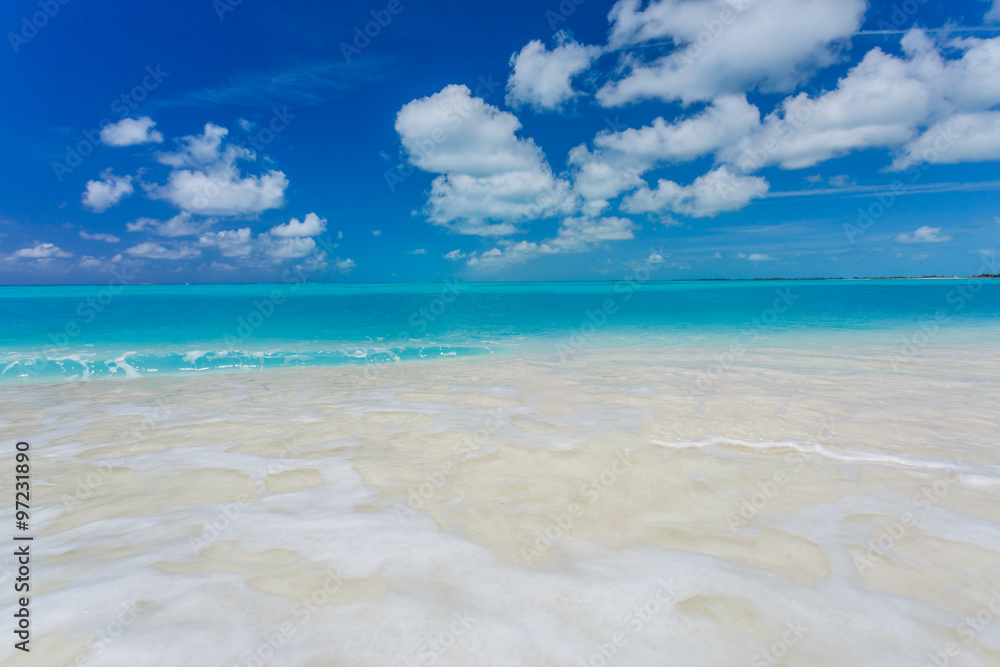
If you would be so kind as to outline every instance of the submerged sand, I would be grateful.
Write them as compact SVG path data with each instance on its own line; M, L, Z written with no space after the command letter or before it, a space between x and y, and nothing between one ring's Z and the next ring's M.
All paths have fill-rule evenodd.
M738 350L579 350L570 359L541 355L439 361L370 368L277 371L2 388L0 432L7 443L28 439L32 446L32 653L25 657L8 642L0 648L0 665L740 665L845 665L1000 664L1000 355L993 345L928 348L903 361L876 347ZM10 588L17 564L0 558L0 579ZM8 488L15 472L7 456L0 477ZM10 594L1 615L11 618Z

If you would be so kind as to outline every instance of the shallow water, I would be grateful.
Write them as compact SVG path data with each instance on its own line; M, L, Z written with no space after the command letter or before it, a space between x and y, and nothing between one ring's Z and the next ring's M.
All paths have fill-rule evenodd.
M0 287L0 384L299 367L309 368L476 356L560 352L564 358L580 348L662 347L794 347L894 344L903 352L933 344L984 342L1000 344L1000 280L735 281L656 282L656 267L638 267L617 281L596 283L443 283L402 285L121 285L54 287Z
M4 643L0 664L183 665L847 665L1000 664L1000 444L995 413L1000 397L1000 346L980 340L952 344L912 341L911 352L896 342L860 346L590 347L404 364L10 386L0 389L3 439L31 441L33 462L33 638L30 664ZM12 561L0 559L0 577L10 586ZM12 461L5 457L0 480L12 480Z

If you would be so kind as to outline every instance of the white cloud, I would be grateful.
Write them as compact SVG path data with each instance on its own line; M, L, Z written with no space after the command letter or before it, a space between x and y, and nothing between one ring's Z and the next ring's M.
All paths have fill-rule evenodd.
M427 254L427 253L426 249L422 248L418 248L413 250L410 254L415 255L423 255Z
M159 244L152 242L144 242L126 250L124 253L134 257L150 259L179 260L188 259L199 256L201 253L197 248L186 246L179 246L169 249Z
M260 235L259 239L266 254L273 259L280 260L299 258L309 255L316 251L317 246L313 238L305 237L272 238L266 235Z
M380 229L377 229L372 231L372 235L378 237L379 235L380 237L382 233Z
M941 148L940 132L950 117L965 135L933 153L938 161L957 162L1000 158L995 132L987 115L974 114L1000 103L1000 38L951 40L946 47L963 52L960 58L945 61L939 46L920 29L911 29L901 40L903 58L885 53L879 48L873 49L838 82L836 89L812 97L805 92L786 99L762 121L760 128L728 149L720 150L719 157L747 173L775 163L786 169L804 168L858 150L876 147L895 149L905 146L904 153L892 166L900 170L919 159L919 154L936 141ZM921 127L931 128L916 140Z
M78 265L82 268L86 269L99 268L103 267L105 262L92 256L85 255L80 258Z
M790 90L814 69L835 62L839 56L839 44L859 29L866 7L864 0L759 0L755 2L724 2L717 0L655 0L640 10L640 0L620 0L609 13L612 28L608 45L614 49L667 38L676 46L671 53L648 64L627 52L621 64L628 74L609 83L598 91L597 98L603 106L619 106L643 99L680 100L686 104L750 90L757 87L766 92Z
M654 190L645 186L625 198L622 205L623 210L634 213L671 212L693 217L713 217L722 212L737 210L747 205L752 199L762 197L769 188L767 181L760 177L752 177L735 174L726 167L721 166L699 177L690 186L682 186L672 181L661 179Z
M913 234L901 233L895 237L895 241L908 244L915 243L937 243L949 241L953 237L941 234L941 227L922 226L916 230Z
M745 95L732 95L718 98L700 112L688 118L669 124L661 117L655 119L651 125L636 129L631 128L620 132L598 134L593 141L598 148L623 154L639 161L641 165L653 165L660 162L686 162L725 147L743 138L760 126L760 114L757 108L747 102Z
M463 252L459 249L455 249L442 256L446 259L453 260L457 260L466 258L470 256Z
M721 157L736 165L746 174L773 163L788 169L805 168L854 150L880 146L887 147L898 145L911 137L915 127L930 111L931 98L924 83L911 76L905 62L876 48L868 52L862 61L840 80L836 89L812 99L806 92L786 99L765 118L759 130L720 153Z
M117 236L106 233L89 233L81 229L79 232L80 237L89 240L96 240L111 243L117 243L121 240Z
M102 212L116 204L122 199L130 195L134 190L131 176L116 177L110 169L101 173L101 180L91 180L86 183L86 188L81 200L84 206L96 212Z
M119 147L150 143L159 143L163 141L163 135L158 131L152 129L156 123L149 117L141 117L136 119L126 118L116 123L109 125L102 129L100 133L101 141L107 146Z
M12 254L12 258L40 259L59 258L65 258L73 256L52 243L37 243L35 246L18 250Z
M325 232L327 221L325 218L320 218L316 213L308 213L302 222L295 218L293 218L286 224L273 227L269 233L274 236L283 237L310 237L317 236Z
M167 183L152 190L151 196L168 201L185 211L205 215L233 216L254 214L282 206L288 182L284 172L271 170L258 176L242 176L236 164L236 160L255 160L257 155L245 148L231 145L223 147L222 140L228 133L227 129L207 123L201 135L184 137L179 141L180 147L177 152L161 154L158 159L162 163L174 168L168 177Z
M648 264L658 264L663 263L664 259L663 256L657 253L651 253L645 262Z
M573 168L574 192L582 198L584 215L598 216L610 206L610 201L619 195L645 185L640 175L658 165L689 161L728 146L743 138L760 125L760 115L756 107L748 103L743 95L720 97L697 114L668 124L661 116L647 126L597 134L594 140L595 149L591 151L583 145L571 149L568 161Z
M467 265L483 268L497 268L522 263L546 255L583 252L602 242L634 239L634 223L628 219L616 217L606 217L601 219L581 218L568 218L563 221L555 238L545 240L538 243L525 241L507 245L504 249L494 248L477 256L469 255ZM456 250L444 256L450 259L457 259L464 256Z
M529 106L538 110L557 110L567 101L577 96L572 87L572 78L586 70L601 53L601 47L581 45L572 40L563 32L556 34L559 44L549 52L540 40L531 41L510 58L512 71L507 84L507 104L512 107Z
M182 212L165 221L146 218L140 218L125 225L128 232L148 231L153 234L165 237L177 237L198 235L208 230L215 221L211 219L199 221L194 219L189 212Z
M600 151L589 151L583 144L570 150L568 161L574 168L573 191L584 200L584 212L595 216L608 207L610 200L643 184L641 173L647 169L648 165L640 160L640 164L628 165L628 158Z
M518 138L515 133L522 127L516 117L474 97L466 86L450 85L433 95L408 102L397 115L395 126L411 163L423 170L440 174L432 183L428 206L428 217L431 222L461 234L506 235L517 231L514 223L572 211L569 184L553 175L542 152L532 140Z
M216 247L224 257L247 257L252 251L252 236L250 228L241 228L236 230L225 230L204 234L199 238L198 245L202 247Z
M431 222L447 227L456 233L489 236L509 235L517 231L516 222L547 217L559 213L569 213L572 209L569 184L564 180L554 178L546 166L536 171L514 171L487 177L476 177L463 174L450 174L438 177L433 181L429 202ZM504 222L488 222L492 220L499 220Z
M992 0L992 5L987 11L984 17L985 22L1000 23L1000 0Z
M335 267L339 270L343 272L348 272L356 267L356 263L352 259L348 258L343 260L339 260L335 262Z
M897 170L905 169L916 163L945 164L991 161L1000 159L1000 111L988 111L971 113L958 113L929 127L925 132L905 145L903 154L893 162L890 169Z
M750 253L747 258L750 261L758 262L763 261L767 261L773 259L769 255L760 253Z

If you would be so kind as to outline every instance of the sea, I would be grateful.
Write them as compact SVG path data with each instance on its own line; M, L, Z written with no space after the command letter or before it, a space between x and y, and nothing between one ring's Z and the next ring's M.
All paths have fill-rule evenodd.
M317 284L0 287L0 483L8 499L3 520L8 547L0 558L0 615L5 623L0 665L372 665L707 666L1000 665L1000 280L975 278L895 280L659 281L646 269L612 282L538 283ZM30 543L30 654L16 648L21 569L14 545ZM15 480L28 475L30 495L24 529L15 522Z

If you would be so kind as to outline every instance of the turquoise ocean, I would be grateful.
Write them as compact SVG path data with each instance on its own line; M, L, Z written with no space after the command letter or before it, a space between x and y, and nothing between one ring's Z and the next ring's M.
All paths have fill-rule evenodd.
M612 282L560 283L481 283L454 281L422 284L293 285L131 285L0 287L0 381L7 383L157 375L192 372L391 363L451 357L545 351L565 355L584 347L745 346L874 345L897 346L1000 341L1000 281L988 279L644 282L634 277Z

